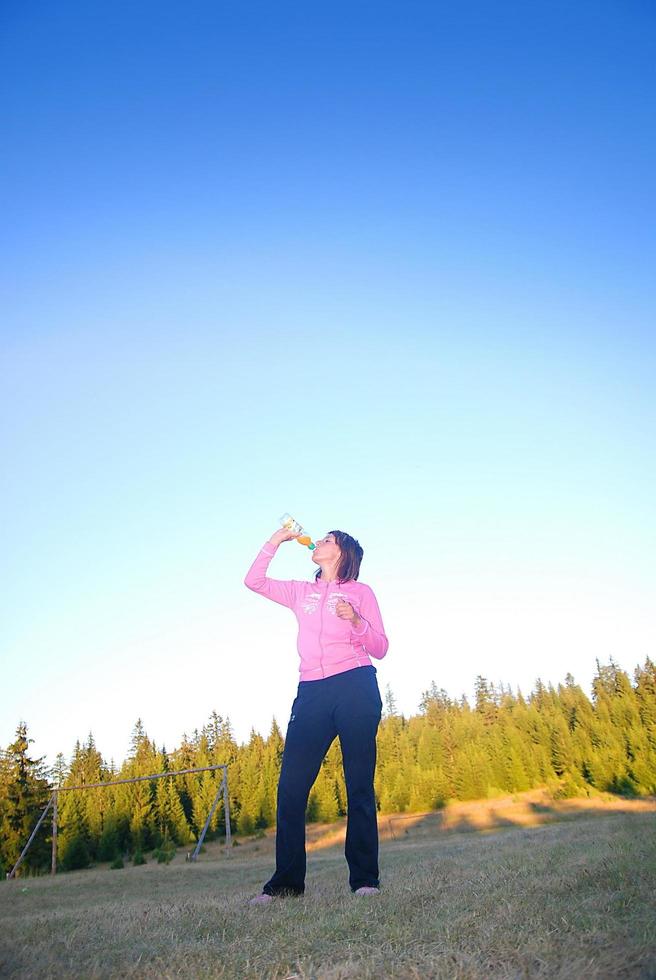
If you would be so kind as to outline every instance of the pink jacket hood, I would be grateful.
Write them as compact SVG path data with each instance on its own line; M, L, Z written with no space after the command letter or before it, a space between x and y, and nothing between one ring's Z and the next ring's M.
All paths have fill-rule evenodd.
M277 548L268 541L257 555L244 580L249 589L291 609L295 613L299 626L297 646L300 659L300 679L304 681L320 679L358 667L371 665L371 658L382 659L389 648L376 598L370 587L358 581L338 582L277 580L267 577L266 572ZM357 631L348 620L339 619L334 608L340 600L350 602L362 621Z

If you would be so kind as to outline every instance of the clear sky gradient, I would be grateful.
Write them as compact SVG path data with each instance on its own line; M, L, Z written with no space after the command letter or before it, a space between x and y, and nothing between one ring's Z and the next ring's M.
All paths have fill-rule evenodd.
M375 589L391 642L378 679L409 715L432 680L455 697L471 692L477 674L530 691L537 677L558 683L569 670L588 691L596 660L612 657L628 670L656 653L655 381L656 15L646 2L264 4L211 2L7 3L0 10L1 170L1 315L0 745L6 746L22 718L49 761L92 731L103 754L123 760L138 716L155 742L174 747L215 709L231 718L238 739L286 722L297 679L294 617L245 589L242 577L283 511L290 511L316 536L338 527L358 536L365 549L361 578ZM311 576L309 552L289 542L271 566L275 578Z

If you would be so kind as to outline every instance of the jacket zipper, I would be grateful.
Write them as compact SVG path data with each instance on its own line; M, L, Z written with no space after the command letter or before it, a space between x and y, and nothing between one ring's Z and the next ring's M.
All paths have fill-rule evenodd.
M320 667L323 679L325 676L323 665L323 649L321 640L323 631L323 615L328 586L326 584L326 589L322 598L320 617L319 647L320 658Z

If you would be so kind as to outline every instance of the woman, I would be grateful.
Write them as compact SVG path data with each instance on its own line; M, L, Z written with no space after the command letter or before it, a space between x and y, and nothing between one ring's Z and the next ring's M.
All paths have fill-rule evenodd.
M265 573L280 544L299 536L284 528L275 532L258 554L245 579L246 587L293 610L299 623L297 648L300 656L300 680L287 731L277 798L276 871L252 904L268 904L276 896L303 894L306 870L305 814L309 793L327 751L336 736L340 738L348 802L348 814L345 853L348 864L350 889L357 895L370 895L379 892L377 816L373 783L376 759L376 734L381 715L382 704L370 656L382 660L389 645L373 590L357 581L364 549L347 533L334 530L317 542L311 558L319 567L313 582L272 580Z

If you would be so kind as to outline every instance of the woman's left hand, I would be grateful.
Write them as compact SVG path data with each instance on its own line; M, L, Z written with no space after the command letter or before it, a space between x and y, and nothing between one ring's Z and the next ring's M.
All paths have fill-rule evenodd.
M335 608L336 614L339 618L351 621L352 625L358 627L361 621L359 616L350 603L342 600L337 603Z

